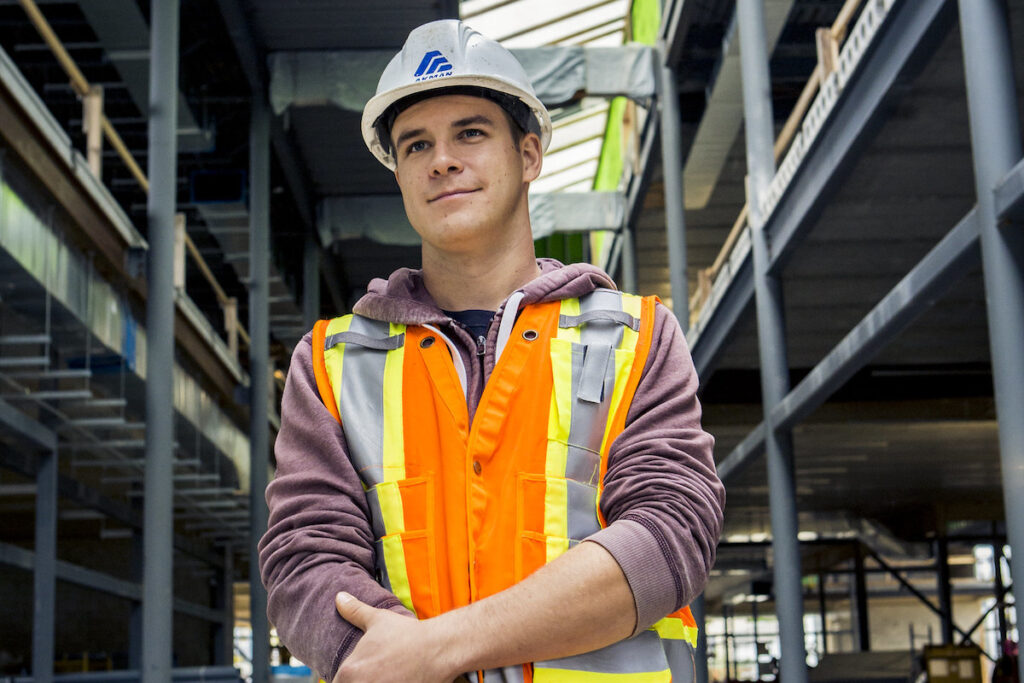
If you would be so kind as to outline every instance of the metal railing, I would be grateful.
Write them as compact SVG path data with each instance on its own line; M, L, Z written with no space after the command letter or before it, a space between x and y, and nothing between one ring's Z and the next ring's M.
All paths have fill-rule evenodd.
M101 180L99 130L109 142L144 192L149 193L149 180L102 109L102 90L91 85L82 73L57 36L34 0L19 0L20 5L69 78L71 88L83 101L83 126L89 138L88 147L90 170ZM215 277L190 236L184 230L183 235L185 247L203 276L212 288L224 314L224 321L231 350L237 361L237 336L249 346L250 338L244 327L237 325L237 299L228 296Z
M846 0L831 27L818 28L816 35L818 63L804 87L794 107L782 128L774 145L774 156L777 163L788 150L823 82L837 69L839 47L845 39L851 22L864 0ZM748 226L749 205L745 203L728 234L726 239L714 262L710 267L698 270L697 287L690 299L690 325L694 324L698 319L712 291L713 283L731 254L742 233Z

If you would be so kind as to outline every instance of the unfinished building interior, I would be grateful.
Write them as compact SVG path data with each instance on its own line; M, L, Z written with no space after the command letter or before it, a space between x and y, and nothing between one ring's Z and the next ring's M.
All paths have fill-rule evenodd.
M523 63L556 124L543 175L530 190L537 255L598 264L625 290L658 295L679 318L701 379L705 428L716 437L715 460L727 491L725 529L710 582L694 609L703 627L696 665L700 681L986 680L1018 637L1011 549L1024 547L1024 177L1020 114L1024 80L1024 0L395 0L0 0L0 605L0 676L20 681L296 680L310 676L275 639L253 558L267 515L263 491L273 472L273 439L291 350L317 319L348 313L369 280L420 260L393 177L367 153L359 132L359 115L382 69L415 25L455 17L510 47Z

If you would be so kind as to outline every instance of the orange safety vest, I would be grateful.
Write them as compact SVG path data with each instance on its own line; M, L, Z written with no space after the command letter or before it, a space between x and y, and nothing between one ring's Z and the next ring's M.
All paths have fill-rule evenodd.
M498 358L470 425L466 400L465 371L455 345L434 327L379 322L355 314L317 323L313 333L314 371L324 404L344 426L349 456L365 487L374 532L377 579L421 620L499 593L605 526L599 504L610 444L622 430L651 345L655 300L601 289L580 298L524 306L510 333L499 328ZM558 682L608 681L617 683L691 681L697 628L687 606L634 637L589 654L468 675L475 681Z

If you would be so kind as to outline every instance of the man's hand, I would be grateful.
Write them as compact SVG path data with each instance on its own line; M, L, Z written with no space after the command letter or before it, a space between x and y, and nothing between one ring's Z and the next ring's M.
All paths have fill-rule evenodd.
M332 683L394 682L451 683L460 672L453 671L441 639L428 621L421 622L385 609L374 608L343 592L337 595L335 601L338 613L346 620L364 632L360 641L338 670Z

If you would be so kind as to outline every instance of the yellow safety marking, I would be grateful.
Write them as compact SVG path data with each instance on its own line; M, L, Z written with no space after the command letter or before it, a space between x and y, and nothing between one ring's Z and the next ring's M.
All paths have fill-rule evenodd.
M406 608L415 613L412 601L410 584L401 536L396 534L382 537L382 546L388 577L392 590Z
M346 344L338 344L329 349L325 350L325 364L334 394L335 404L340 412L344 351ZM325 340L335 334L348 331L353 318L351 314L338 318L332 319L329 323L325 332Z
M533 683L670 683L672 678L670 670L651 672L617 673L582 671L563 669L540 668L535 665L533 677Z
M560 315L572 317L580 315L580 303L578 298L562 300L560 308ZM571 342L580 343L581 335L579 328L574 326L569 328L558 328L557 337Z
M403 408L403 382L404 346L387 352L383 380L383 394L382 477L384 481L398 481L406 478L404 443ZM399 335L405 333L405 325L390 323L390 336Z
M568 550L568 510L567 483L564 477L547 477L545 494L544 531L546 538L546 562L550 562Z
M615 416L622 401L635 356L635 352L632 348L628 350L621 349L614 352L615 360L615 373L614 386L607 419L602 440L600 451L602 454L607 453L608 441Z
M397 534L405 531L404 516L404 508L398 484L392 481L388 481L377 485L376 489L386 534Z
M629 294L623 294L621 298L622 306L622 310L635 318L640 321L642 310L642 297ZM623 335L619 348L631 350L635 349L639 337L639 333L628 326L623 326Z
M554 337L550 343L550 349L553 385L548 427L548 447L545 466L545 474L549 477L565 477L572 410L572 342Z
M688 626L680 620L675 618L667 617L655 623L650 629L657 632L661 638L669 640L683 640L689 642L691 646L696 647L698 632L698 628L693 626Z

